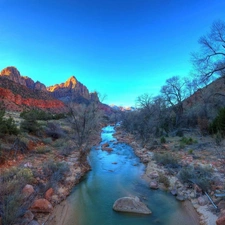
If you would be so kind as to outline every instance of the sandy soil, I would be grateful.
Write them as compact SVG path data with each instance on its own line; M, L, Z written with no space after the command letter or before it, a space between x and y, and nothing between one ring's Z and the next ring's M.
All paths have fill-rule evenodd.
M48 225L66 225L65 223L67 216L69 209L70 211L70 206L68 202L66 201L68 200L65 200L55 207L53 212L47 219L46 217L46 222L43 224Z

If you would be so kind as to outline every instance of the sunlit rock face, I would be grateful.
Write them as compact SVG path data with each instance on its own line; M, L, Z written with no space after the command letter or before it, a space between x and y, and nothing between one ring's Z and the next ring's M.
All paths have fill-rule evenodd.
M13 111L20 111L32 109L39 109L56 113L66 112L67 110L65 104L61 101L52 97L50 93L46 89L45 85L39 82L35 82L30 78L21 76L19 71L14 67L7 67L1 71L0 76L0 103L6 110Z
M45 109L49 111L58 112L64 112L66 108L65 104L72 102L79 104L89 104L93 102L97 103L100 109L110 114L112 109L108 105L102 104L99 100L97 92L90 93L86 86L81 83L72 75L66 82L47 87L39 81L35 82L30 78L26 76L22 76L16 67L11 66L7 67L0 72L0 91L2 100L7 109L12 110L21 111L25 109L34 108Z
M78 103L87 103L87 104L92 101L99 102L98 95L95 93L89 93L89 92L86 86L81 83L73 76L72 76L64 83L58 84L48 87L47 88L48 91L51 92L54 97L63 101L66 102L72 101Z
M4 76L13 81L22 85L26 86L26 82L24 78L21 77L20 73L16 68L11 66L12 67L8 67L2 70L1 72L1 76Z
M0 76L5 77L15 82L16 83L20 84L27 87L32 90L36 90L47 91L46 86L40 82L39 81L35 82L30 78L26 76L21 76L20 72L18 71L16 67L10 66L11 67L7 67L1 71Z
M13 90L8 89L0 87L0 90L1 102L7 110L12 111L22 111L28 109L37 109L46 110L55 113L60 113L65 112L67 111L65 106L64 103L56 99L40 99L29 97L29 93L27 97L23 97L23 95L13 93Z

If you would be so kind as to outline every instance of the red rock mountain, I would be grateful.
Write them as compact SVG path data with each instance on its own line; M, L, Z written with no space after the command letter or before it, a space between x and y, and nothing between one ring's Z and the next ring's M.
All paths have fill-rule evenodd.
M89 103L94 101L100 104L97 93L89 93L87 87L82 84L73 76L68 79L65 83L58 84L48 87L38 81L34 82L31 78L25 76L21 76L19 71L14 67L7 67L0 72L0 101L4 103L6 109L11 110L21 111L28 108L38 108L54 112L66 112L66 107L65 103L72 101L78 103Z
M2 76L11 80L24 86L26 86L30 89L33 90L37 90L46 91L46 86L38 81L36 82L35 82L30 78L25 76L21 76L19 71L14 67L7 67L1 71L0 76Z
M51 92L53 97L63 101L64 102L68 102L72 101L78 103L87 103L91 101L94 101L99 102L99 100L97 94L98 93L89 93L89 92L86 86L85 86L81 83L73 76L72 76L64 83L58 84L48 87L47 86L47 91Z

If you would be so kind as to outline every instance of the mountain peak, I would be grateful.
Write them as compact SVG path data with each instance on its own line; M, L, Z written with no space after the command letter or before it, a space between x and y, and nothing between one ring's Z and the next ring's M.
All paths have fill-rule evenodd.
M19 75L20 77L20 72L18 71L16 67L12 66L8 66L10 67L6 67L6 68L2 70L0 74L3 76L13 76L13 75L18 77Z
M73 76L72 76L65 82L64 87L73 88L75 87L77 83L77 79Z
M5 77L8 79L13 81L24 86L28 87L29 89L36 90L46 91L46 86L38 81L36 82L35 82L30 78L26 76L21 76L20 72L18 71L16 67L12 66L8 66L10 67L7 67L0 72L0 76Z

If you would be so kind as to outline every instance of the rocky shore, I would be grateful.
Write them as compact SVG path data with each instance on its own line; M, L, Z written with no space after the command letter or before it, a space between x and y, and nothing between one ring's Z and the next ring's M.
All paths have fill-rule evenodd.
M119 142L123 142L128 144L134 149L135 153L141 160L146 166L146 170L143 178L149 183L149 187L153 189L159 189L167 191L171 193L177 200L182 202L182 205L190 216L198 223L202 225L225 225L225 201L221 198L217 198L214 196L215 190L220 191L224 187L219 186L223 177L220 177L218 183L218 187L214 187L210 194L213 201L217 203L218 209L216 210L201 189L196 185L190 187L186 184L181 183L177 177L176 173L172 174L168 172L168 169L161 165L157 164L153 157L155 151L161 150L168 151L171 146L163 145L156 143L150 146L141 147L141 144L137 142L133 136L123 131L118 128L115 136ZM191 157L181 152L184 156L180 159L186 163L197 163L197 160L190 159ZM218 165L218 167L214 167L214 172L218 175L222 165ZM204 159L200 162L204 164ZM168 183L164 181L168 179Z
M154 150L151 146L151 151L146 147L141 147L140 143L138 143L132 135L128 134L118 128L114 136L115 136L118 142L123 142L129 144L134 150L136 154L146 166L146 170L143 178L149 183L149 187L153 189L161 189L170 192L177 200L182 202L182 206L187 213L189 219L197 224L206 225L223 225L224 223L223 217L225 205L221 198L220 201L213 196L212 197L216 202L220 202L219 206L219 210L215 211L208 199L202 192L197 185L191 188L186 185L181 183L175 174L173 175L167 172L169 171L161 165L157 164L153 159ZM70 173L68 173L64 183L59 189L57 193L54 193L48 190L45 195L47 200L52 204L52 209L47 213L33 212L38 223L32 223L32 225L44 224L47 225L62 225L64 222L70 209L70 205L65 199L70 193L73 187L78 183L80 179L90 168L81 168L78 164L77 160L78 156L74 153L67 158L66 161L70 166ZM159 177L167 177L169 181L169 184L163 181L159 182ZM184 162L190 160L190 155L182 158ZM169 146L161 145L160 148L168 150ZM103 147L108 148L108 145Z
M69 165L69 171L66 176L63 182L56 188L51 187L45 192L44 197L39 198L38 195L33 202L30 208L25 215L25 219L29 225L52 224L64 224L63 221L66 217L67 212L68 208L67 202L65 200L70 193L76 184L80 182L81 178L90 170L90 167L81 166L78 162L78 153L74 153L67 157L62 161L65 162ZM26 185L23 190L23 193L28 196L33 194L34 190L33 185Z

